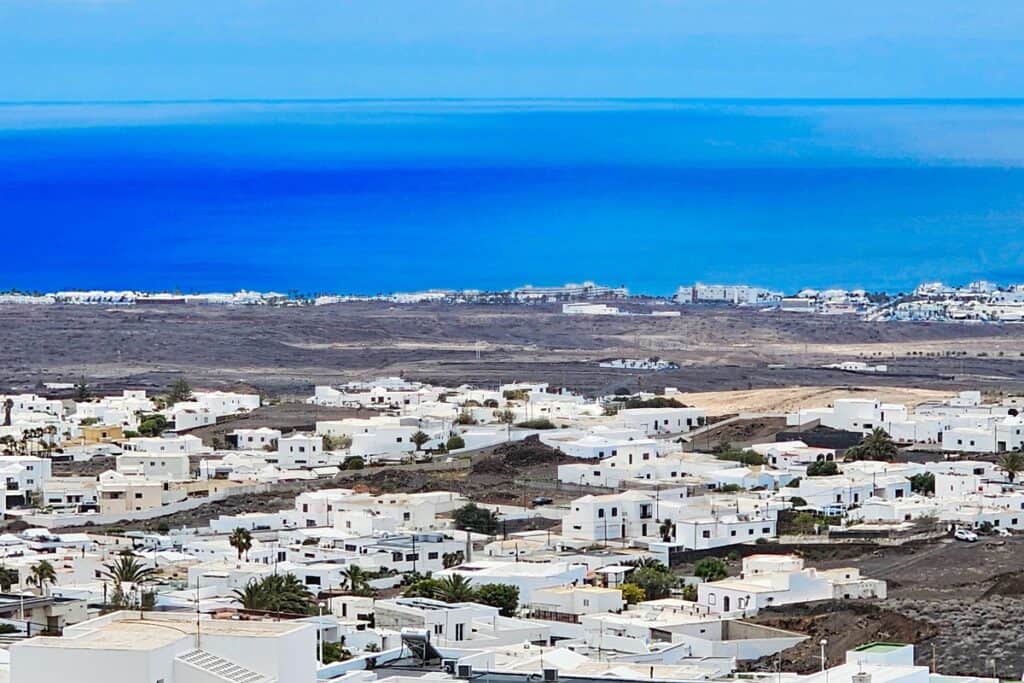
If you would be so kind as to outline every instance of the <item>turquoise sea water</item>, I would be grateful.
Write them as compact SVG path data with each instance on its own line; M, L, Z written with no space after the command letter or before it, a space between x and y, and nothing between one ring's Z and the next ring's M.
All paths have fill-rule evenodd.
M790 290L803 286L859 286L900 290L930 279L1024 281L1024 101L643 101L442 101L70 103L0 105L0 221L3 237L0 289L125 288L220 291L238 288L372 293L442 287L487 289L588 279L663 294L692 281L753 283Z

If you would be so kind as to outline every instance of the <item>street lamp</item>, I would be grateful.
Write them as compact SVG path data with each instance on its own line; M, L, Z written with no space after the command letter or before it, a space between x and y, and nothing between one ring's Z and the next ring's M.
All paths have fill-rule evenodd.
M323 611L326 605L323 601L318 603L318 660L321 667L324 663L323 659L323 625L322 621Z
M821 670L823 673L826 669L826 657L825 648L829 640L823 638L819 642L820 648Z

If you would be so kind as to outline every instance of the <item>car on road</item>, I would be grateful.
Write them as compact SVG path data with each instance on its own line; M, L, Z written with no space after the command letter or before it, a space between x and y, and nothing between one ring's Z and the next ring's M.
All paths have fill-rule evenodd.
M1001 537L1011 537L1012 533L1006 528L997 527L994 531L994 535Z
M962 541L969 542L976 542L978 538L977 534L969 530L965 529L957 529L954 533L954 538Z
M534 506L539 506L548 505L552 503L553 499L549 497L545 496L538 496L533 499L532 502Z

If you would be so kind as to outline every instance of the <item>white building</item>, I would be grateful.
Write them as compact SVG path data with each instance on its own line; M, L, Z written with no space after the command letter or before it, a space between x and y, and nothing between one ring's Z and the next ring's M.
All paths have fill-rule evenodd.
M668 407L666 408L634 408L622 409L616 415L616 421L624 427L630 429L638 430L647 435L684 433L703 424L706 418L706 411L700 408L684 407Z
M562 562L540 563L491 560L474 560L452 568L433 573L436 578L459 575L468 580L475 587L487 584L507 584L516 586L519 590L520 606L526 606L532 603L534 590L547 587L582 583L586 576L587 570L585 565L573 565Z
M276 449L276 445L282 434L280 430L266 427L251 429L234 429L227 437L228 442L234 447L241 450L255 450Z
M170 452L166 453L150 452L141 453L137 452L128 452L116 457L117 472L124 475L139 475L151 480L168 481L183 481L191 479L189 454Z
M66 627L62 637L42 636L18 642L10 647L10 679L19 683L50 683L64 680L79 683L145 682L182 683L208 683L227 679L252 683L309 683L316 680L316 628L311 623L292 621L277 622L201 618L189 613L149 612L141 619L138 612L121 611Z
M742 577L699 584L697 602L712 612L726 614L734 612L754 613L766 607L833 599L886 598L886 585L883 581L862 579L857 568L846 568L823 571L804 567L802 558L791 555L754 555L743 559Z
M330 464L324 453L322 436L295 433L289 436L282 436L277 439L277 465L284 469L295 469L324 466Z
M165 454L176 453L192 455L197 455L211 452L212 449L203 446L201 438L190 435L167 435L155 437L142 437L129 439L123 446L125 452L156 454Z

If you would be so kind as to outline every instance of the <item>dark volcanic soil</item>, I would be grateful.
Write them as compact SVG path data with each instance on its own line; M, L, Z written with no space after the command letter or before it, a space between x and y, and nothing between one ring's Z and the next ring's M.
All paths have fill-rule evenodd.
M287 308L203 306L128 307L0 305L0 389L31 389L41 381L73 381L84 375L98 391L132 387L163 389L179 376L187 376L195 387L254 388L274 395L307 396L312 385L401 372L415 379L492 385L505 380L539 379L589 392L609 392L619 387L653 389L670 386L696 391L803 385L881 384L938 388L977 387L1010 389L1024 387L1024 327L1012 326L862 322L857 319L707 307L683 307L680 318L565 316L557 306L458 306L357 303L319 307ZM679 370L639 373L598 367L597 360L618 357L647 357L655 355L680 363ZM858 357L890 365L889 375L854 375L819 367L826 363Z

